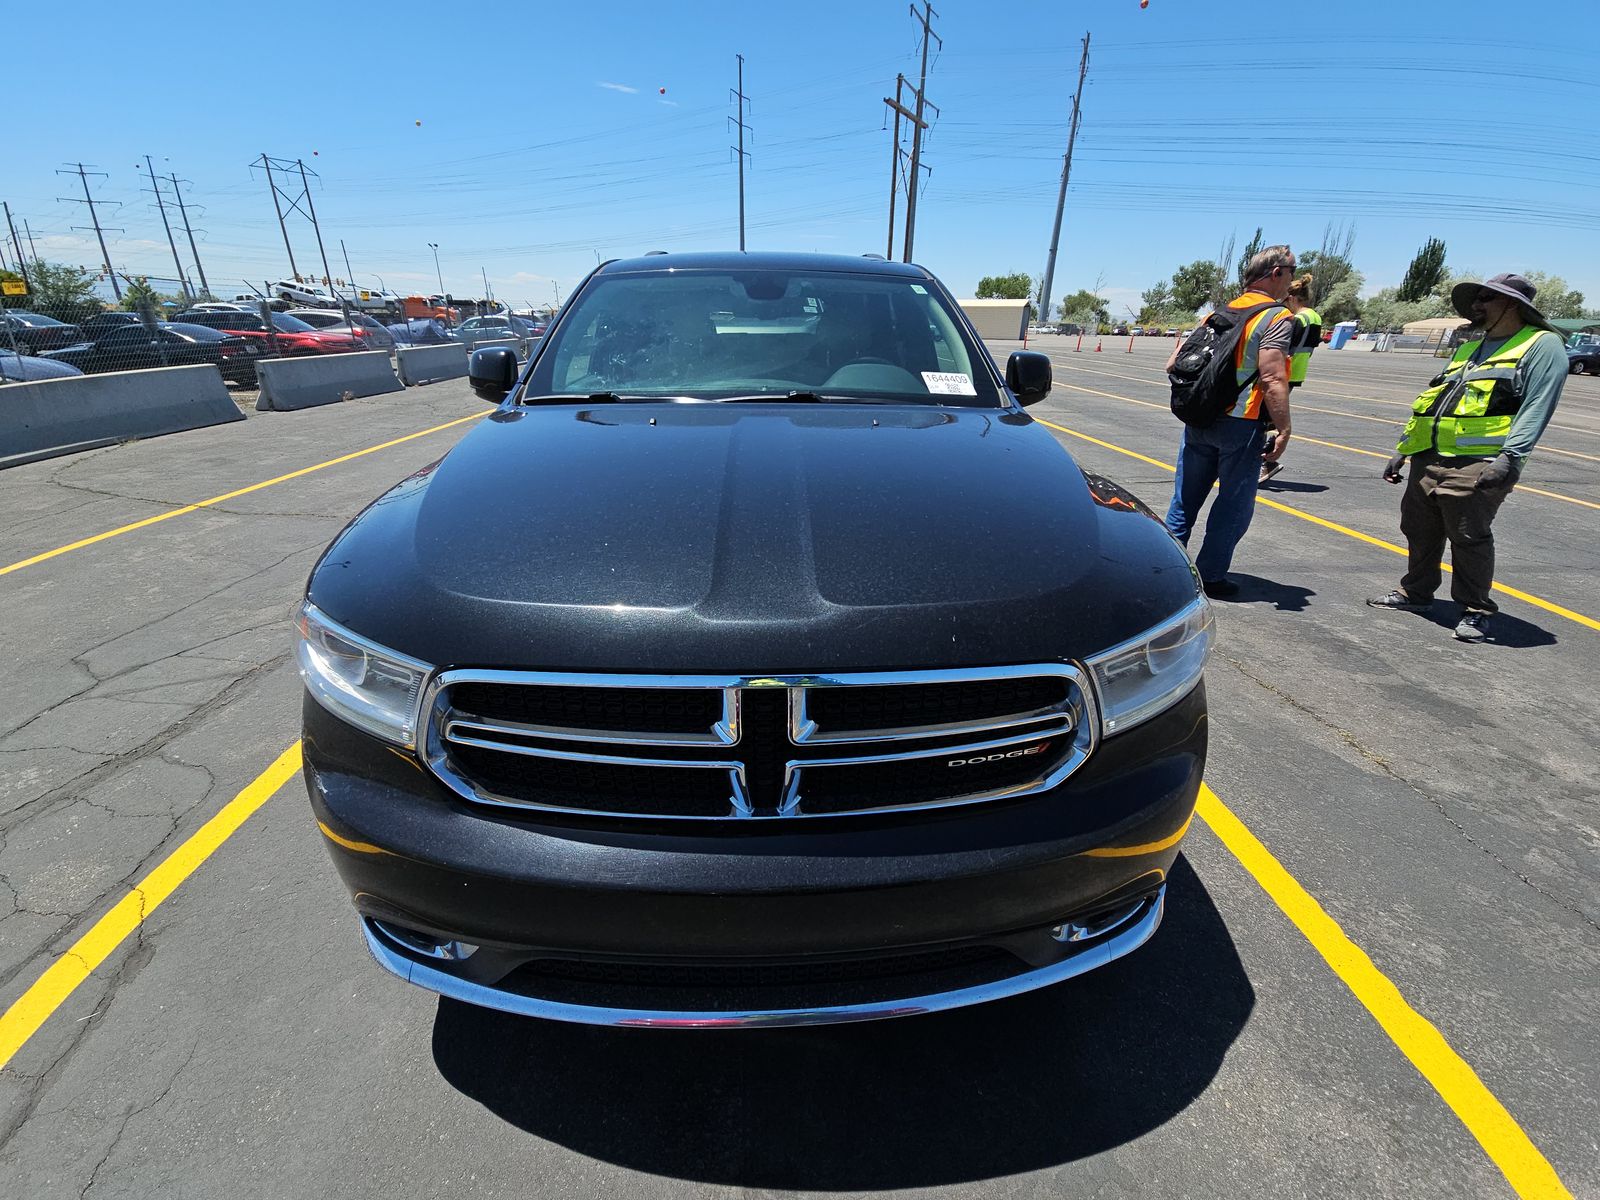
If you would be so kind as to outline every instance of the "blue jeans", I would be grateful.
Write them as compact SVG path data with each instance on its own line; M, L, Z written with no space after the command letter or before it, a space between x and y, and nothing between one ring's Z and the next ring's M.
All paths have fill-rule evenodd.
M1186 426L1180 450L1173 497L1164 522L1167 528L1185 547L1214 482L1220 487L1206 524L1205 536L1195 562L1203 582L1215 582L1227 575L1235 549L1249 527L1253 514L1265 437L1264 427L1259 421L1225 416L1206 428Z

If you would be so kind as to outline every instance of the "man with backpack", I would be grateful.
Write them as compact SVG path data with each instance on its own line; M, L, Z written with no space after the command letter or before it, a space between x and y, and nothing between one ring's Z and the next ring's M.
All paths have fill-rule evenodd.
M1185 546L1214 483L1219 488L1195 562L1206 596L1224 600L1237 594L1240 586L1226 578L1236 547L1250 525L1263 462L1277 462L1290 441L1289 358L1295 323L1284 302L1297 265L1291 248L1280 244L1261 250L1245 264L1245 292L1211 314L1170 358L1167 367L1172 388L1171 409L1185 422L1173 497L1164 522L1170 532ZM1272 448L1264 453L1266 419L1277 432Z

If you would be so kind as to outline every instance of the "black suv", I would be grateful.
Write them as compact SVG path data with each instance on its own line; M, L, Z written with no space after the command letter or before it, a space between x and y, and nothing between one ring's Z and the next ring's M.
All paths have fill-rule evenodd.
M306 780L317 819L377 961L412 983L471 1003L560 1020L645 1027L804 1024L898 1016L974 1003L1062 981L1135 949L1157 929L1167 873L1192 815L1206 754L1203 676L1212 618L1185 553L1137 499L1083 470L1022 408L1050 391L1049 358L1018 351L1002 376L945 288L922 268L861 258L757 254L655 255L602 265L577 289L525 368L503 347L474 353L470 383L499 407L446 456L381 496L342 532L313 571L299 621Z

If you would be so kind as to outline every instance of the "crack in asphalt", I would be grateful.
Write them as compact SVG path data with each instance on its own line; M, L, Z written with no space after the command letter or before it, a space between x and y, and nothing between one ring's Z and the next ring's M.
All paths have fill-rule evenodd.
M1433 808L1466 843L1484 855L1504 872L1519 881L1549 903L1575 917L1593 931L1600 932L1600 923L1573 904L1550 892L1476 838L1438 799L1401 774L1385 757L1365 746L1355 734L1339 726L1268 680L1251 673L1244 661L1219 653L1220 658L1246 678L1336 735L1345 745L1381 771L1384 775L1405 787Z
M73 789L84 782L97 782L122 768L152 756L160 758L167 745L181 737L211 713L213 707L223 707L261 675L277 668L290 659L290 652L286 651L242 674L210 704L198 707L188 715L134 749L113 757L99 767L42 797L32 805L38 811L27 812L23 820L12 823L5 832L12 834L29 822L67 804L84 798ZM107 887L85 908L86 912L99 909L112 894L122 890L138 891L131 883L146 873L152 860L160 857L181 827L183 814L168 812L169 830L161 836L133 869ZM45 939L36 941L32 950L16 965L0 972L1 988L29 966L38 955L66 930L64 925ZM205 803L215 791L215 777L210 775L210 785L204 794L184 809L186 813Z

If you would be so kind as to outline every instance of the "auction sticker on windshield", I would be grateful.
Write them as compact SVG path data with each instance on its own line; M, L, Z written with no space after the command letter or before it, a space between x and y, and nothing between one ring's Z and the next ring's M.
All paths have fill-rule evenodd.
M937 394L975 396L977 394L973 383L969 376L959 373L931 372L925 371L921 374L929 393Z

